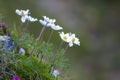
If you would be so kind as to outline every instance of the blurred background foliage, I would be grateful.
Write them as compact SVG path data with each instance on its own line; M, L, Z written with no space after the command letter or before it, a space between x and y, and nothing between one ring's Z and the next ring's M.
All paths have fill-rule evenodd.
M119 80L120 78L120 27L120 0L0 0L0 19L1 21L6 23L8 27L10 27L14 25L20 25L20 17L19 17L15 14L15 10L18 9L30 9L31 15L32 16L41 19L43 15L53 18L57 19L57 24L58 24L63 27L64 27L64 31L67 32L69 31L75 33L79 38L81 42L81 46L75 46L71 48L69 48L66 54L66 55L69 59L69 63L71 64L70 69L67 74L68 74L73 77L73 80ZM42 26L39 22L34 22L36 23L29 23L29 28L28 28L32 35L33 33L35 38L36 37L37 37ZM60 44L60 39L57 33L58 32L53 33L55 34L51 42L58 45ZM45 32L44 40L47 41L50 31L48 28ZM25 27L26 23L22 25Z

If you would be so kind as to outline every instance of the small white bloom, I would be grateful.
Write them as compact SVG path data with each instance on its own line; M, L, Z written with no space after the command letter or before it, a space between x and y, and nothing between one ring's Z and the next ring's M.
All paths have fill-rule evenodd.
M49 23L54 24L56 21L56 19L49 19Z
M22 48L20 48L19 50L19 54L20 53L24 55L25 54L25 50Z
M57 21L54 19L50 19L49 17L43 16L44 20L48 23L53 23L53 24Z
M58 70L55 69L52 74L56 77L60 74Z
M37 21L37 18L34 18L30 16L25 16L28 18L25 18L29 21L33 22Z
M76 34L68 33L64 34L64 32L61 32L60 35L61 39L69 44L69 47L72 47L74 43L75 44L80 46L80 42L79 39L74 35Z
M60 36L62 40L69 43L71 39L69 35L69 33L64 34L64 32L60 32Z
M80 46L80 42L79 39L74 35L76 34L73 34L69 33L71 40L69 43L69 46L72 47L74 43L75 44Z
M5 40L4 36L0 36L0 41L5 41Z
M58 25L52 24L51 23L51 28L54 30L62 30L63 28Z
M19 15L21 16L25 16L29 14L30 14L29 11L29 9L25 10L18 10L18 8L15 12Z
M47 22L43 20L39 20L40 23L45 26L47 25Z
M54 19L50 19L49 17L43 16L44 20L39 20L42 25L46 27L49 27L55 23L57 21Z
M28 18L28 14L30 14L29 11L29 9L25 10L18 10L18 8L15 12L20 16L21 16L21 21L24 23Z

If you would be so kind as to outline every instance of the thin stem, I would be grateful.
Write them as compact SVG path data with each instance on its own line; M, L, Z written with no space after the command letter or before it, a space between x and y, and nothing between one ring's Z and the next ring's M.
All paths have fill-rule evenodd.
M51 39L51 38L53 34L54 30L51 31L48 41L47 40L47 45Z
M67 44L63 54L65 54L69 46L69 44Z
M27 21L26 25L26 29L25 29L27 32L28 28L29 23Z
M46 44L46 48L45 52L47 52L48 48L47 49L48 44L50 41L54 31L52 30L48 39L47 43Z
M33 54L34 51L37 44L37 41L33 42L36 44L32 46L34 47L33 48L30 53Z
M16 25L14 23L14 30L17 31Z
M55 65L53 65L52 68L51 73L52 71L52 74L55 69Z
M46 27L43 27L40 32L39 36L38 36L37 40L41 40L41 38Z
M59 46L57 51L59 51L63 44L63 42L62 40Z
M20 26L21 27L17 27L21 30L19 32L24 30L23 27L23 23L21 21Z

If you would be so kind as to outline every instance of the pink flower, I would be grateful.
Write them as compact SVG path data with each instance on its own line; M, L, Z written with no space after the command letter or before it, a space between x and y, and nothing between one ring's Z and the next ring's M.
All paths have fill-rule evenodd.
M12 80L20 80L20 77L18 76L13 76Z

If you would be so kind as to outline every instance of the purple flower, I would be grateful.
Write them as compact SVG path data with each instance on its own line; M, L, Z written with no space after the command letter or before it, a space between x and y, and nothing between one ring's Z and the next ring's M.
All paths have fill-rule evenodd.
M20 80L20 77L18 76L13 76L12 80Z
M0 27L2 27L6 25L2 22L0 22Z
M15 46L14 42L11 37L7 36L4 36L5 40L3 46L6 50L11 50L15 48Z

